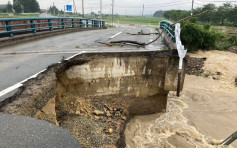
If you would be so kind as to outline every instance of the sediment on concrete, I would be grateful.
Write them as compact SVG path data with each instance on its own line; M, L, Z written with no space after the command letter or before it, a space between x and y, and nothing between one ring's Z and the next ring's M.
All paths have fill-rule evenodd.
M23 42L30 41L38 39L52 36L57 35L59 35L67 33L83 31L93 30L104 29L108 29L106 28L71 28L67 29L63 29L65 30L59 29L61 30L48 31L38 32L35 34L30 33L18 35L13 37L8 37L0 38L0 47L8 46L11 45Z
M19 90L17 94L0 103L0 110L5 113L27 116L51 122L72 132L72 133L84 147L102 147L108 145L112 145L118 147L125 147L123 132L127 122L133 116L151 114L159 112L164 112L166 109L167 97L168 91L175 91L177 88L177 82L178 56L168 51L158 51L146 52L121 52L99 53L83 53L68 61L62 61L61 63L50 66L45 72L39 74L37 78L27 81Z

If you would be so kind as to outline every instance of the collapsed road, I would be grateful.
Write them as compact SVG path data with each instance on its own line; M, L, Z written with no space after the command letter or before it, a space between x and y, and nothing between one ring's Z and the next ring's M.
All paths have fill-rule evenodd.
M109 145L113 145L119 147L125 147L123 131L128 120L135 115L141 115L166 111L167 96L169 91L176 91L177 87L179 60L177 52L172 52L166 49L161 39L145 48L143 47L127 45L122 47L118 46L108 47L94 41L105 42L126 39L137 41L149 42L156 38L156 34L140 36L134 36L130 35L142 30L146 33L154 33L155 29L135 27L121 27L107 30L106 37L103 30L69 34L62 36L52 37L2 48L0 52L2 63L0 75L5 79L1 84L2 96L0 106L1 112L9 114L20 115L23 120L28 116L34 118L48 121L71 132L74 137L85 147L103 147ZM40 71L43 71L33 77L37 78L27 80L28 77ZM41 134L40 128L34 129L36 134ZM184 75L182 72L181 89L183 85ZM4 89L13 85L17 89ZM14 94L8 94L13 90ZM7 134L2 133L1 137ZM0 141L5 144L7 141ZM22 83L17 83L25 79ZM73 137L69 137L73 142ZM80 53L74 56L72 56L76 53ZM13 84L22 84L17 86ZM62 147L62 145L55 144Z

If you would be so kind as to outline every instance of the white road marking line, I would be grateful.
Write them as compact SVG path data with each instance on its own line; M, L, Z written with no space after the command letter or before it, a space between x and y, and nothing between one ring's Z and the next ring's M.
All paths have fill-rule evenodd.
M122 33L122 31L110 37L109 39L112 39Z
M46 71L48 69L45 69L37 73L22 81L5 89L0 92L0 97L1 97L11 92L16 89L17 89L22 86L24 85L22 84L30 79L35 78L40 74ZM87 51L83 51L81 52L76 54L66 59L67 60L69 60L80 54L84 53ZM57 62L60 63L62 62Z
M22 86L23 84L18 83L8 88L3 90L3 91L0 92L0 97L1 97L16 89Z

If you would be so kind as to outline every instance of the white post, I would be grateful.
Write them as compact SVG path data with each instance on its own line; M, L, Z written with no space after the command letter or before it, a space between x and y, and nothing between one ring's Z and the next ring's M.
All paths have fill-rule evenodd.
M100 0L100 18L102 21L102 0Z
M112 26L114 26L114 17L113 19L114 11L114 0L112 0Z
M84 19L84 0L82 0L82 15Z

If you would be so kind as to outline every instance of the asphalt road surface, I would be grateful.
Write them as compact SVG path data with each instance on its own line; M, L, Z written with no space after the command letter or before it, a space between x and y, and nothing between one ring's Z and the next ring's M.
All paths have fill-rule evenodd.
M11 115L0 114L0 128L1 126L0 135L0 147L3 148L25 148L29 147L42 148L51 148L55 147L60 148L81 148L81 146L76 139L72 136L70 132L63 129L47 122L35 119L28 117L23 117L19 116Z

